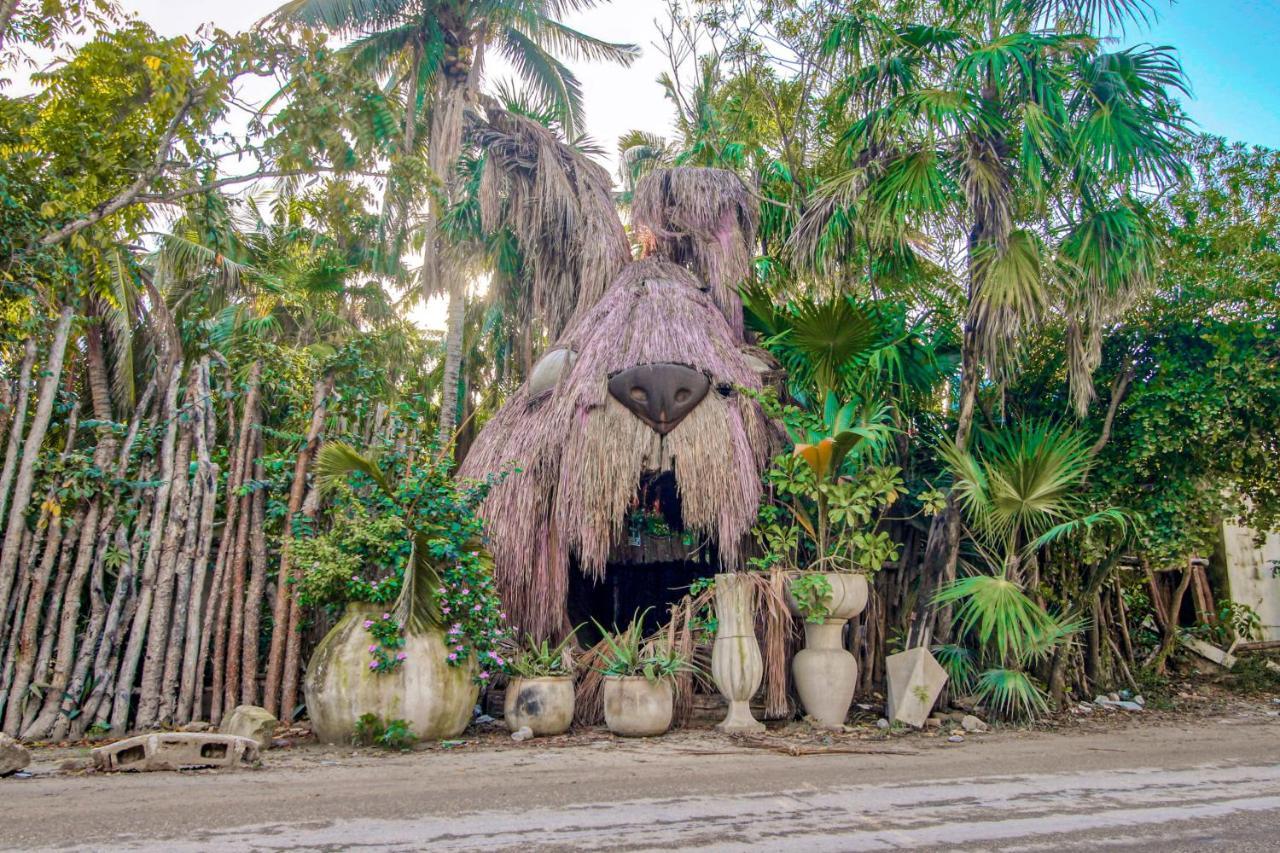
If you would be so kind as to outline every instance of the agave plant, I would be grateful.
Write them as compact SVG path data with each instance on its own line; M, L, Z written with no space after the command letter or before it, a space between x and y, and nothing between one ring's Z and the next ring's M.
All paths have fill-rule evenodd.
M624 677L644 676L651 684L693 670L692 663L675 649L645 639L643 627L646 611L636 613L626 629L610 631L593 619L603 638L605 649L601 655L599 669L605 676Z
M524 634L522 643L515 644L513 650L508 653L506 662L508 673L523 678L542 678L573 675L574 667L572 649L577 631L582 626L577 626L558 645L552 646L546 638L538 642L532 635Z

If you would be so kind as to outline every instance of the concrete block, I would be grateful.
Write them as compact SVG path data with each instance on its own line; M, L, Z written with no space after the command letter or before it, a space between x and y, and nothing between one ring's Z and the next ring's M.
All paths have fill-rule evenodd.
M264 708L251 705L239 705L222 722L219 728L220 733L255 739L261 750L270 748L278 723L277 719Z
M260 755L257 743L253 739L226 734L189 733L174 732L141 735L91 750L95 768L108 771L132 770L137 771L177 770L185 768L208 767L233 769L256 762Z
M888 688L887 717L919 729L929 716L948 678L946 672L926 647L918 647L887 657L886 664Z

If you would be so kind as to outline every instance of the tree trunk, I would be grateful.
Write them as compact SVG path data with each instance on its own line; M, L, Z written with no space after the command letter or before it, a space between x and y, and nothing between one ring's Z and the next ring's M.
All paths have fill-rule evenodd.
M438 85L433 105L428 153L429 167L439 181L441 189L432 194L425 222L424 256L422 270L424 295L432 295L444 288L449 294L448 323L446 333L438 441L442 453L448 453L457 422L459 380L462 365L465 318L466 282L463 273L452 260L452 255L443 245L439 226L452 196L454 171L461 152L465 110L476 82L472 78L460 79L449 73L437 74Z
M35 665L39 623L42 612L45 595L62 540L63 526L60 519L54 519L49 526L42 559L31 577L28 587L26 608L22 616L15 657L14 673L10 685L10 700L4 714L3 731L10 736L19 736L26 705L24 699ZM15 612L15 626L19 622Z
M242 657L240 648L244 627L245 585L245 571L248 554L248 541L251 524L251 495L236 496L228 494L228 499L238 502L241 520L229 564L228 580L229 590L229 619L226 638L223 713L234 707L239 693ZM251 472L257 444L258 411L260 390L260 366L256 361L251 369L248 394L246 399L239 446L243 451L242 471Z
M291 596L286 651L283 672L281 699L281 714L278 719L289 721L293 719L293 712L297 705L301 652L301 607L296 596ZM319 490L313 483L303 503L302 512L305 519L314 519L319 509Z
M254 705L258 700L258 654L260 642L260 625L266 577L266 539L264 531L265 519L266 491L262 488L256 488L251 498L250 555L251 572L246 595L242 644L241 685L241 704ZM258 458L255 462L254 480L265 481L265 471L260 458L263 451L261 438L259 434L258 447Z
M29 403L32 370L37 353L36 339L32 335L24 344L24 355L19 372L17 402L10 422L7 448L3 469L0 473L0 518L3 518L21 449L26 416ZM5 550L4 543L0 541L0 551ZM5 609L0 602L0 613Z
M328 400L333 388L334 380L330 374L317 381L314 389L312 415L304 443L296 459L284 523L283 538L273 613L273 621L264 694L264 707L279 719L283 719L279 703L281 682L289 620L290 603L294 597L294 579L292 575L291 548L294 518L300 511L307 487L307 474L320 442Z
M152 729L158 722L163 680L176 582L178 557L188 524L191 490L188 476L192 439L192 421L188 420L181 430L176 452L170 465L172 482L152 601L148 618L146 644L142 670L136 729ZM189 412L196 404L197 372L192 370L182 410Z
M172 652L182 664L174 720L183 724L190 722L196 687L204 597L217 506L219 469L210 460L210 447L216 439L215 411L212 402L209 358L205 357L199 365L199 387L198 424L195 430L197 465L196 477L200 484L200 514L196 520L194 552L190 555L189 588L179 630L176 618ZM171 677L166 667L166 681Z
M46 363L38 400L30 431L26 437L18 467L4 540L5 544L20 542L26 514L31 498L37 460L51 419L53 407L61 378L62 367L74 313L70 306L65 306L60 313ZM18 564L18 550L13 547L5 547L0 553L0 613L7 607Z
M930 644L939 630L938 609L933 603L933 596L948 583L954 580L960 539L960 507L952 492L948 497L943 512L932 519L921 570L921 580L911 632L909 647L926 646ZM980 368L978 361L975 330L966 323L962 352L961 386L955 443L962 450L967 449L973 422ZM946 632L950 627L943 624L941 631Z
M160 422L167 425L161 444L157 475L160 485L156 492L140 579L138 598L127 642L116 677L114 701L110 717L112 733L120 737L127 731L131 712L134 682L143 649L155 595L170 500L175 479L175 444L177 440L178 420L176 416L177 399L181 383L181 362L175 358L170 364L164 394L161 399Z

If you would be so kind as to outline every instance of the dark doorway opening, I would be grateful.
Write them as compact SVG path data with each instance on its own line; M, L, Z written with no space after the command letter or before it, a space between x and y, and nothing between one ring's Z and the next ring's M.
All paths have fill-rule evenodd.
M645 633L651 633L667 620L670 605L685 596L694 582L716 572L717 556L713 545L685 531L681 523L682 515L674 476L669 472L645 477L624 528L622 541L614 543L602 578L592 578L583 574L577 565L571 566L568 596L568 614L572 625L582 625L577 636L583 645L594 645L601 636L592 619L607 628L624 628L638 613L644 613Z

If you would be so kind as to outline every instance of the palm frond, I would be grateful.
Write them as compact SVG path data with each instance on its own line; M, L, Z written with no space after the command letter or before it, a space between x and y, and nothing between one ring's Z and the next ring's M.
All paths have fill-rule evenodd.
M1033 720L1049 711L1047 695L1026 672L1016 669L995 668L983 671L977 677L974 689L974 695L980 703L1005 719Z
M371 451L363 454L349 444L342 442L330 442L325 444L317 456L315 467L318 483L323 490L330 490L351 475L357 473L362 474L371 481L389 497L393 496L394 490L378 464L377 454Z

